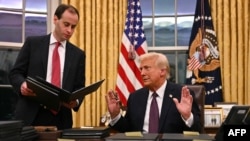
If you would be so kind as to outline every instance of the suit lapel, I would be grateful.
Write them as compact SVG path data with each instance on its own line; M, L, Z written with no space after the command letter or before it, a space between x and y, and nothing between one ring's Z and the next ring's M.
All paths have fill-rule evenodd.
M48 61L48 56L50 39L50 35L46 35L41 41L42 42L37 45L40 45L41 52L40 54L42 58L42 66L44 74L43 78L46 78L47 67Z
M173 94L173 89L170 82L168 81L164 94L162 106L159 125L160 127L159 126L160 131L159 129L160 132L162 128L163 128L164 124L165 121L169 110L171 106L172 103L173 105L173 101L171 97L170 99L170 94Z
M65 61L64 68L63 79L63 83L62 85L63 87L66 82L68 75L69 77L71 65L73 62L74 64L73 59L74 55L72 47L68 42L67 40L66 47ZM67 68L69 69L64 69Z
M137 100L140 100L141 105L142 106L138 107L137 108L139 114L138 115L142 117L138 118L142 120L138 121L141 128L142 129L143 129L144 121L146 110L147 104L149 93L149 89L145 88L143 88L143 94L140 94L141 97Z

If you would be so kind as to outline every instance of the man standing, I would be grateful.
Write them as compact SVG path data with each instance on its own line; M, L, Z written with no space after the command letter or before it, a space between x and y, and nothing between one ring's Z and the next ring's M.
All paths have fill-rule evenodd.
M73 124L71 108L76 112L84 99L77 99L73 100L68 103L62 103L60 110L56 113L37 102L31 100L29 97L36 95L27 87L26 80L27 76L34 77L38 76L55 85L71 92L85 86L85 52L80 49L68 41L74 32L79 20L79 13L77 9L70 5L61 4L56 9L53 20L55 27L54 31L50 34L42 36L28 37L22 47L13 68L12 69L9 76L11 84L18 93L19 97L15 113L15 118L24 121L25 125L42 126L57 126L58 129L64 129L71 128Z

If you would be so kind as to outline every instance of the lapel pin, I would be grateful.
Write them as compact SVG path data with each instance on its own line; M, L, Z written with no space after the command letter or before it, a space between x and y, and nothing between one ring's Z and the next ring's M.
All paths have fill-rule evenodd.
M170 96L168 97L173 98L173 95L171 94L168 95Z

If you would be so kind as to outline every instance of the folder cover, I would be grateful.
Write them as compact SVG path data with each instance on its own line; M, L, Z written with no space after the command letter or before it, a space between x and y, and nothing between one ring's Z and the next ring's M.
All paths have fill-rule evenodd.
M187 135L175 133L164 133L162 136L161 141L187 141L200 140L209 141L213 141L214 139L214 137L207 134L191 135Z
M82 138L83 139L90 138L88 139L95 138L102 138L106 137L110 135L110 128L105 126L101 127L95 126L97 127L89 127L85 128L77 127L69 129L64 129L62 132L62 138L68 138L72 139L70 138L78 139Z
M141 141L139 140L148 141L157 141L159 136L160 135L156 133L142 134L144 135L140 137L138 136L126 136L125 133L117 133L113 135L106 138L105 137L105 141L129 141L127 140L132 141Z
M97 90L101 85L105 79L101 80L90 85L79 89L73 92L72 93L68 91L61 88L57 87L54 85L39 77L33 78L28 76L26 80L28 88L32 89L36 94L36 96L30 96L30 98L51 109L58 111L60 107L60 102L62 101L67 103L68 102L75 99L81 99L85 97L87 95Z

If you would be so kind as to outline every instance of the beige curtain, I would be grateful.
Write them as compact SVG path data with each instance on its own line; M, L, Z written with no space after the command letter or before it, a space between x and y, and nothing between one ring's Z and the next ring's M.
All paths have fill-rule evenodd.
M236 102L239 104L246 104L250 105L250 82L248 81L250 78L250 25L250 19L249 15L250 11L250 1L242 0L210 0L211 12L215 30L217 34L219 47L220 51L220 58L221 62L222 74L223 94L225 102Z
M73 115L74 119L74 126L95 126L99 125L100 121L100 117L107 112L106 104L105 99L105 95L109 89L114 89L116 81L116 76L119 52L119 48L121 44L121 40L125 22L127 0L62 0L62 3L74 5L79 10L80 16L80 21L77 27L75 32L70 41L78 46L86 52L86 85L93 83L101 79L106 79L102 85L97 92L91 94L85 97L83 104L78 112Z
M74 126L95 126L99 125L101 115L105 114L106 110L105 95L107 91L115 86L120 43L125 21L127 0L62 0L62 3L74 5L80 11L80 22L71 41L86 52L86 86L98 80L105 78L106 80L98 91L86 97L81 107L79 112L74 114ZM222 72L223 94L225 102L238 102L238 104L250 104L250 81L250 59L250 19L249 15L250 11L250 2L247 0L210 0L211 11L215 30L217 34L220 53L221 66Z

